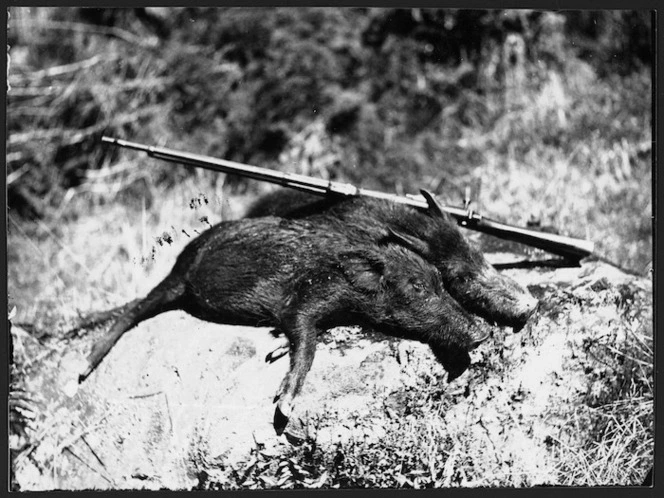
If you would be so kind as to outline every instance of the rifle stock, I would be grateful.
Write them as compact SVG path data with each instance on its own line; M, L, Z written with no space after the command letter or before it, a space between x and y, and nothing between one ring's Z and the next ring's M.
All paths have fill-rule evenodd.
M428 203L422 195L413 195L401 196L357 187L350 184L325 180L298 174L276 171L269 169L192 153L181 152L163 147L149 146L124 140L103 136L102 142L144 152L157 159L194 166L219 172L235 174L292 188L318 195L361 196L383 199L412 206L419 209L428 209ZM577 264L583 258L593 254L594 244L590 241L518 227L487 218L465 209L447 206L440 206L443 211L454 217L460 226L504 239L535 247L565 258Z

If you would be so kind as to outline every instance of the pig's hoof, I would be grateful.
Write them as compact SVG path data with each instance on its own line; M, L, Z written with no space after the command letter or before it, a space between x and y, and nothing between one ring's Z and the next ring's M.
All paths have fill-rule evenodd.
M273 423L277 435L281 435L288 424L289 416L283 413L279 405L276 406Z
M272 363L276 361L286 355L289 351L288 347L280 347L270 352L266 355L265 361L268 363Z

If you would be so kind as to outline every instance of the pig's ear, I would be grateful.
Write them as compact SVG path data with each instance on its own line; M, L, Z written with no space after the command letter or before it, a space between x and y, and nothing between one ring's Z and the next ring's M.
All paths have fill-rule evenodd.
M346 277L351 283L354 286L365 292L376 292L380 289L382 280L385 270L385 262L379 253L366 250L344 252L340 256L340 264Z
M426 259L430 254L429 245L419 238L396 231L390 227L388 227L389 234L397 243L420 255Z
M443 206L436 198L432 193L424 189L420 190L421 195L425 198L429 207L428 208L429 212L438 217L441 217L445 219L451 219L451 216L447 212L443 210Z

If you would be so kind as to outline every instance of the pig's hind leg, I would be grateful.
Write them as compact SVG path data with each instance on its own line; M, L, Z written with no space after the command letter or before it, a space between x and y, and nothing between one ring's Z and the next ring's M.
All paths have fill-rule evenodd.
M79 383L83 382L95 369L123 334L141 322L164 312L181 308L180 302L184 295L186 284L180 279L170 275L155 288L143 299L132 301L129 306L116 320L107 334L99 341L93 345L92 350L87 359L88 367L84 373L79 376Z
M96 326L107 322L116 318L138 302L142 299L137 299L111 309L99 312L93 312L80 319L76 325L65 334L65 337L70 338L78 337L80 330L92 328Z

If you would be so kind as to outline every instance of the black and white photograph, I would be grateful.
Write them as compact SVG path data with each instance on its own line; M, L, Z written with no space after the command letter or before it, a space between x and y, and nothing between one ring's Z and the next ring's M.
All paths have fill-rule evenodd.
M11 491L162 490L418 489L652 486L655 450L653 272L653 111L655 16L652 10L471 9L396 7L11 7L7 9L6 139L9 487Z

